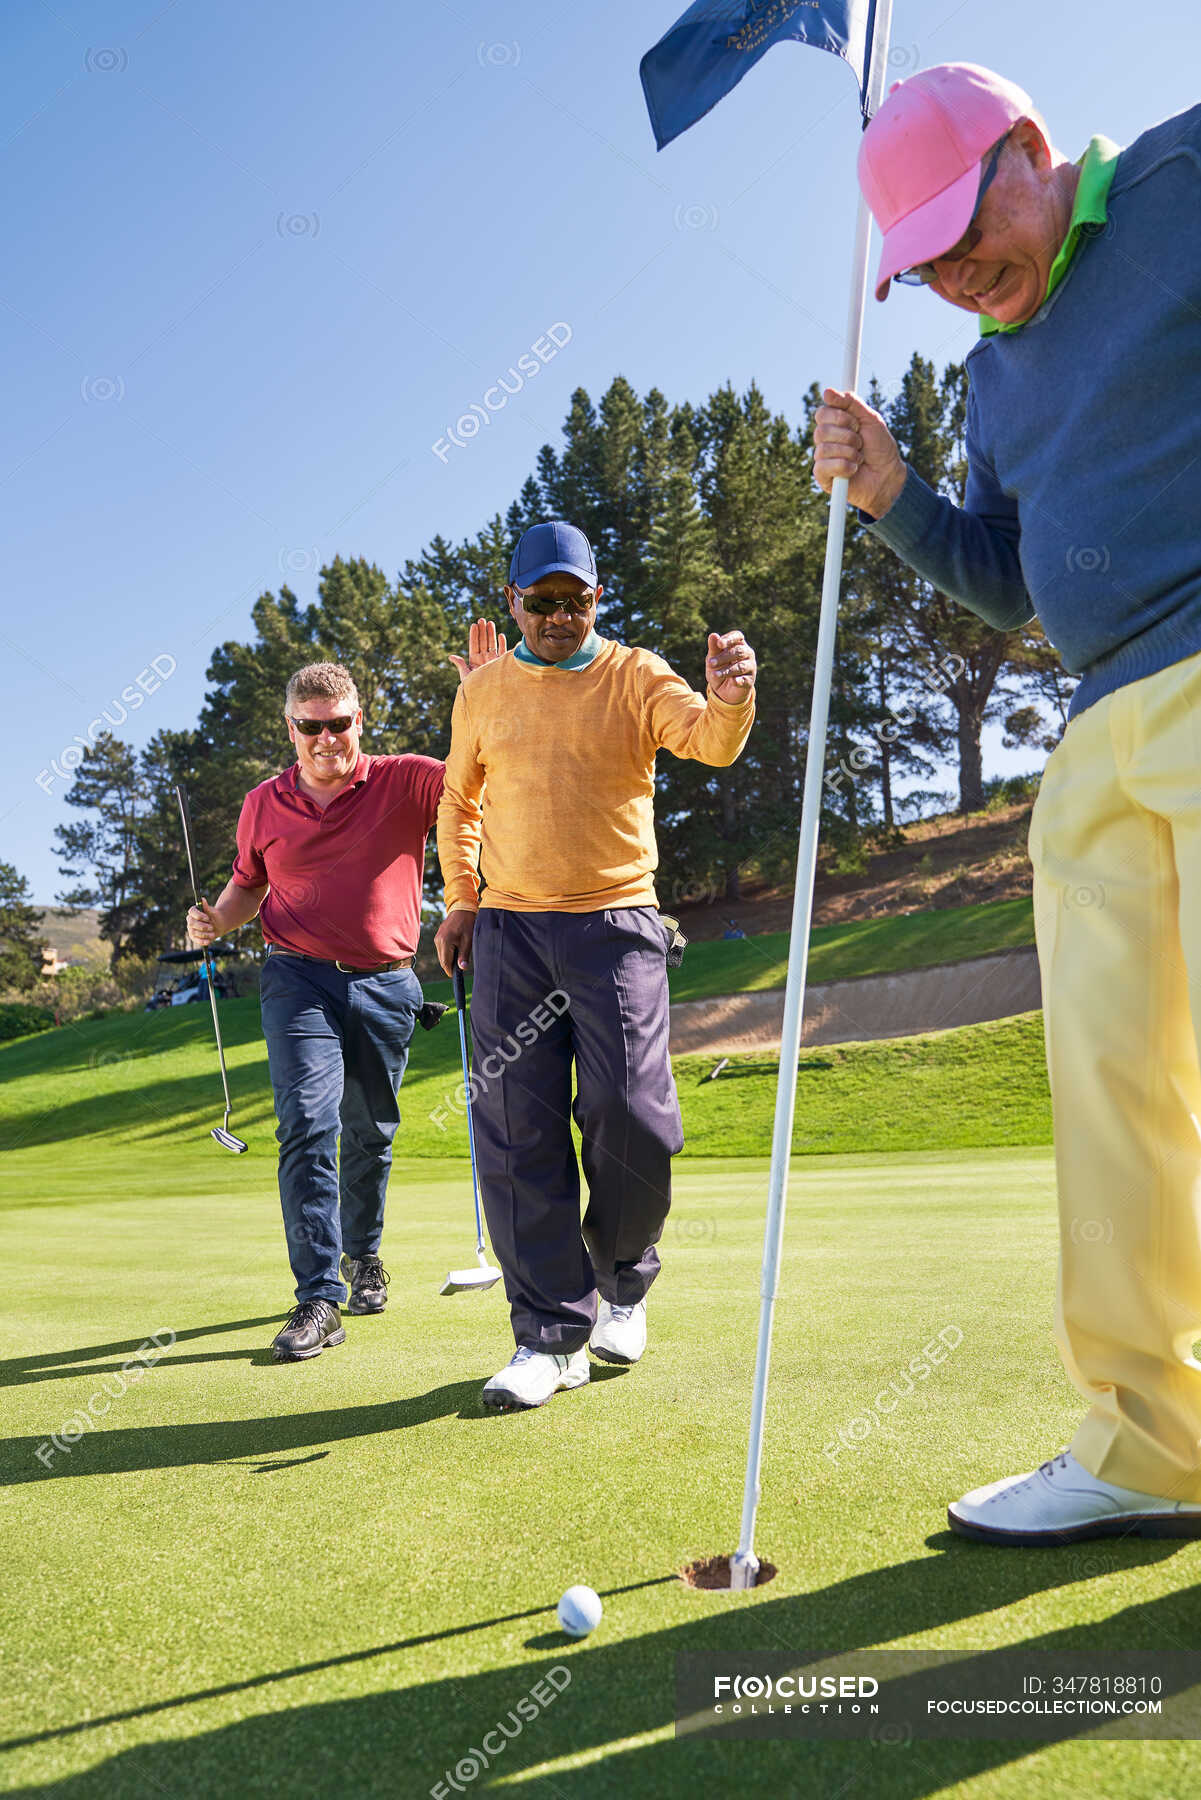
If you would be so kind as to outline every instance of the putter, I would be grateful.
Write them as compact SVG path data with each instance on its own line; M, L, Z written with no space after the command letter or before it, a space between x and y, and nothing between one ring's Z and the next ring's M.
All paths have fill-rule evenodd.
M222 1080L225 1105L223 1126L211 1128L211 1135L220 1145L234 1153L240 1154L248 1151L248 1145L229 1130L231 1103L218 1014L217 1001L214 982L215 972L208 947L204 946L204 959ZM200 901L190 817L186 795L183 786L177 786L175 791L179 806L193 894L196 905L200 907Z
M439 1292L443 1296L489 1289L500 1280L500 1272L487 1262L484 1244L483 1226L472 1118L471 1094L465 1021L466 1005L464 977L456 962L453 972L453 989L458 1015L474 1205L478 1267L450 1271Z

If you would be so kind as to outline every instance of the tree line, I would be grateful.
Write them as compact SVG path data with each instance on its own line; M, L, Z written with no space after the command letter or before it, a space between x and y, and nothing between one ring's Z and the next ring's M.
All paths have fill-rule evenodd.
M595 406L585 389L574 392L559 446L545 445L513 504L459 544L437 536L392 578L366 559L337 556L320 571L316 600L304 607L287 584L254 603L251 640L222 642L211 655L205 701L194 728L159 731L140 752L110 731L87 747L66 798L80 816L56 831L67 905L95 906L116 958L180 944L190 894L173 788L183 782L190 796L203 887L214 894L227 880L243 794L293 760L281 715L286 678L302 663L330 658L349 667L364 703L363 749L445 756L457 677L448 654L463 651L472 618L505 614L502 591L515 538L536 520L562 516L581 526L594 545L604 593L597 625L603 634L657 651L700 689L708 631L741 628L759 659L757 723L742 758L728 770L662 758L656 774L661 900L668 906L703 897L737 899L748 876L786 880L795 863L828 503L812 479L812 427L821 392L811 386L798 426L769 409L759 389L720 388L702 405L670 404L656 388L641 397L619 376ZM823 841L836 848L895 835L904 819L948 797L927 786L898 801L898 782L931 782L945 763L957 768L960 812L984 804L983 727L1002 720L1007 744L1050 750L1063 731L1072 686L1036 621L1012 633L997 632L913 574L851 517L848 524L823 794ZM965 479L966 370L915 357L894 391L869 390L909 462L938 491L961 503ZM426 875L431 900L439 885L433 855Z

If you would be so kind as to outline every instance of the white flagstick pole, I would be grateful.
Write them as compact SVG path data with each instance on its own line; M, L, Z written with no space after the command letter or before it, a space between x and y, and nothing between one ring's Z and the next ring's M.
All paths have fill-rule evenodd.
M759 1571L754 1541L774 1310L784 1223L815 879L823 775L849 482L839 477L832 489L812 703L807 744L802 816L790 940L761 1281L761 1309L739 1548L731 1559L731 1588L753 1588ZM867 286L871 215L860 194L842 388L849 391L857 387ZM882 96L889 49L892 0L879 0L867 93L867 116L874 115Z

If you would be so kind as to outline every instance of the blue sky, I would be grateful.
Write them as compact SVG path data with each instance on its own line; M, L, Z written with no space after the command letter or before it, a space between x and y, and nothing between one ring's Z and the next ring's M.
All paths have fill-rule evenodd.
M141 696L121 732L134 741L195 721L212 646L247 634L254 598L287 582L305 603L334 555L366 557L391 574L437 532L456 539L508 505L581 384L597 398L615 375L697 402L723 382L759 383L772 406L796 420L809 381L837 380L846 315L858 129L854 79L837 58L792 44L774 48L713 114L657 155L636 77L639 57L684 8L681 0L606 0L605 4L286 5L270 0L120 4L59 0L7 10L0 32L8 254L1 282L5 406L0 461L7 581L0 641L22 713L13 725L0 848L49 903L62 882L50 847L69 781L70 749L126 689ZM1118 0L895 0L892 61L897 77L947 59L987 63L1031 90L1062 149L1078 156L1095 130L1127 143L1147 125L1195 102L1201 17L1181 0L1158 4L1152 30ZM972 324L924 292L869 303L863 371L894 382L915 349L944 363L971 347ZM553 326L562 345L474 438L447 432ZM987 771L1032 763L989 750Z

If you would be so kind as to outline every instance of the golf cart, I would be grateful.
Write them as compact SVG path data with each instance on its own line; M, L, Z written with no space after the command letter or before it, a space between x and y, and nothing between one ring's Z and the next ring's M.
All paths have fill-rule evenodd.
M208 974L203 949L188 950L168 950L159 954L154 991L146 1002L144 1010L153 1011L172 1006L205 1001L207 997ZM214 991L218 999L228 998L231 990L217 969L216 958L219 951L228 952L229 946L212 946L209 952L214 970Z

